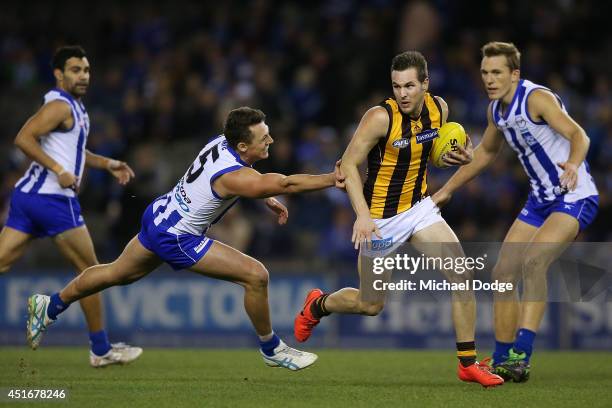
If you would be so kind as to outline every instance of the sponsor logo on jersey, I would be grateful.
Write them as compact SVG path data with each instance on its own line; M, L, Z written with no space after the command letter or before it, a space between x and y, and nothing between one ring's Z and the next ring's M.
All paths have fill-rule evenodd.
M439 136L438 129L429 129L417 134L416 137L416 143L420 144L428 142L438 137Z
M372 246L372 250L381 250L386 249L392 246L393 244L393 237L377 240L372 240L371 242Z
M188 204L191 204L191 201L183 187L184 183L184 178L181 178L179 182L175 188L175 192L174 196L179 206L183 211L188 212L190 211Z
M405 148L410 145L410 141L409 139L401 138L403 139L399 139L393 142L392 146L396 148L401 149Z
M529 146L532 146L536 144L537 142L534 136L529 133L525 133L521 135L523 135L524 139Z

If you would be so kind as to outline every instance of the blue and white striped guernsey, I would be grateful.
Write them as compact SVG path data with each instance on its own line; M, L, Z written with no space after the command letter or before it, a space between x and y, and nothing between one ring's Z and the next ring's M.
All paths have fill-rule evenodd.
M223 216L237 201L239 197L221 198L213 188L214 181L224 174L238 170L244 167L249 167L228 144L225 136L219 135L208 142L182 178L178 182L172 191L156 200L153 204L153 222L157 228L172 234L190 234L198 236L205 234L209 227L219 221Z
M504 135L507 142L517 154L519 159L529 178L532 191L536 199L541 202L554 200L561 196L564 202L574 202L589 196L593 196L598 194L596 186L590 173L588 164L585 160L578 168L578 184L576 190L565 193L560 187L559 179L564 171L556 164L568 161L570 150L570 141L558 133L544 121L535 121L529 114L527 101L531 92L538 89L550 90L544 87L523 79L519 83L512 101L502 115L500 99L495 101L491 104L493 120L496 126ZM559 97L553 93L564 111L565 107Z
M65 169L76 175L78 179L77 184L80 183L85 165L85 148L90 127L89 117L83 104L68 93L60 89L56 88L45 94L43 104L58 100L64 101L70 106L74 121L73 127L67 131L55 130L41 137L40 141L43 151L51 157ZM16 190L26 193L53 194L75 197L75 191L69 188L61 188L55 173L36 162L32 162L25 174L15 185Z

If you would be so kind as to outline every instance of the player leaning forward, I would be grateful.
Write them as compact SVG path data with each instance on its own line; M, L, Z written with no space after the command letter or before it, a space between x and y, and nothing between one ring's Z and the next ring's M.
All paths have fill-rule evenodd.
M407 241L424 249L428 256L440 256L429 252L434 248L426 243L447 242L453 256L462 256L463 252L456 236L440 215L439 210L427 194L427 164L433 141L426 136L436 134L427 130L442 127L448 116L448 108L443 99L427 92L429 83L426 60L419 52L406 52L396 56L392 61L391 78L394 96L366 112L343 156L341 170L346 179L346 188L357 217L354 226L352 240L357 248L365 241L370 241L373 232L385 242L401 243ZM364 294L365 276L372 271L362 270L360 261L360 289L344 288L328 295L316 288L308 294L303 310L295 318L295 336L300 341L306 341L322 317L334 313L377 315L383 309L384 299L370 301ZM473 292L453 293L452 311L456 334L459 378L465 381L477 382L485 386L495 386L503 383L502 379L477 362L474 337L476 310ZM448 164L466 164L471 160L471 149L461 147L446 160ZM358 167L367 157L368 173L365 185L361 183ZM450 281L463 282L469 274L458 274L453 271L443 271Z
M441 206L450 200L452 193L480 173L494 161L505 140L516 153L529 178L531 190L524 207L506 235L500 255L493 271L493 279L514 282L523 277L523 304L519 304L517 290L495 295L494 320L496 343L493 362L495 372L518 383L529 378L530 362L535 336L544 315L547 297L546 284L547 269L567 245L575 239L578 233L592 223L598 210L598 193L585 158L589 147L589 140L585 132L568 114L559 97L550 90L520 77L520 53L512 43L492 42L482 47L481 74L490 102L487 112L488 123L481 142L474 151L473 161L468 165L461 167L432 198Z
M58 293L51 296L33 295L29 299L28 340L33 348L37 347L44 331L73 301L111 286L127 284L142 278L165 262L175 269L185 269L214 278L232 281L244 287L244 306L260 340L261 355L268 366L281 366L295 371L313 364L318 357L314 354L300 351L287 346L272 330L268 300L268 272L260 262L226 245L207 237L206 232L210 226L218 221L240 197L263 198L284 194L318 190L334 186L342 187L339 174L307 175L262 174L250 167L256 162L268 157L268 148L273 142L263 112L243 106L230 112L225 123L224 134L210 140L173 190L152 202L144 212L140 233L129 242L120 257L112 263L89 268ZM266 198L266 205L278 215L279 224L284 224L288 217L287 208L274 198Z

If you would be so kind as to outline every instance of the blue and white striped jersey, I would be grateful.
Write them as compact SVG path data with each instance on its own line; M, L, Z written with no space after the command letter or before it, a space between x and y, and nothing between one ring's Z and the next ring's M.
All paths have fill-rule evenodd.
M67 131L55 130L41 137L40 142L43 151L51 157L65 169L76 175L80 184L85 164L85 148L90 127L89 117L83 104L68 93L60 89L56 88L45 94L43 104L58 100L64 101L70 106L74 121L73 127ZM16 183L15 188L25 193L56 194L71 197L76 196L75 191L69 188L61 188L56 175L51 171L40 164L33 161L23 177Z
M559 178L564 171L556 164L567 161L570 151L570 141L558 133L544 121L536 121L530 117L528 109L528 98L531 92L538 89L549 90L544 87L523 79L519 83L512 101L503 114L501 110L501 100L494 101L491 105L493 120L497 128L503 133L506 140L516 153L530 180L532 191L538 201L550 201L562 196L563 202L574 202L589 196L593 196L598 194L596 186L590 173L588 163L584 162L578 167L578 184L575 190L566 193L560 186ZM565 108L559 97L555 94L564 112Z
M186 173L178 182L173 190L153 203L153 223L158 227L170 233L178 235L182 234L203 235L210 226L220 220L223 215L236 203L238 197L223 199L215 192L212 186L215 180L222 175L248 166L228 144L226 139L222 134L207 143Z

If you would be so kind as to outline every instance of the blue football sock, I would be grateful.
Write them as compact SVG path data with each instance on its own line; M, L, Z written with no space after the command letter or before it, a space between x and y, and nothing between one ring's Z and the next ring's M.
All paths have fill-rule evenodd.
M102 330L97 332L90 332L89 336L90 340L91 348L92 352L98 356L102 356L106 354L111 348L111 346L106 333L105 330Z
M47 308L47 315L50 319L56 320L58 315L64 311L70 306L64 302L60 299L59 292L54 294L50 298L50 302Z
M529 362L530 357L533 351L533 345L536 333L528 329L522 328L517 331L516 339L513 345L513 349L517 352L526 352L527 357L526 361Z
M280 338L275 334L274 333L272 337L270 340L266 341L261 341L260 339L260 347L263 353L267 355L267 356L271 356L274 355L274 350L280 343Z
M493 363L495 364L500 363L508 359L509 353L510 348L513 346L513 343L509 343L501 342L496 340L495 345L495 350L493 354Z

